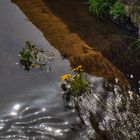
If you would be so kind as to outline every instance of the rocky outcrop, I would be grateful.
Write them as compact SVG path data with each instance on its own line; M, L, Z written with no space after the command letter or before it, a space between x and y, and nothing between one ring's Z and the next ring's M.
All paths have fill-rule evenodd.
M139 38L140 36L140 1L138 0L120 0L121 2L125 4L125 8L127 12L131 18L131 19L135 26L139 28Z
M81 120L89 127L87 134L89 134L88 138L89 137L95 140L140 140L140 132L139 134L140 126L140 96L136 94L129 90L124 89L124 88L119 86L116 84L112 85L105 82L103 79L94 77L91 80L93 85L92 87L92 91L91 95L87 95L77 100L77 106L76 108L80 115Z

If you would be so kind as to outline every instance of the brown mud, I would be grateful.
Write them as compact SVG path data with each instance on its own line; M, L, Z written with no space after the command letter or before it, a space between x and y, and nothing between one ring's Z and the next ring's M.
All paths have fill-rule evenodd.
M25 1L21 0L13 0L21 9L27 16L44 34L46 38L55 48L59 50L63 57L68 59L73 67L78 65L82 65L85 71L89 73L94 75L103 77L109 81L113 81L116 76L119 80L120 84L128 83L128 79L124 76L123 72L126 74L133 73L138 75L138 69L139 62L137 62L135 58L130 54L127 48L134 40L134 39L127 35L130 35L128 31L124 30L116 25L110 21L104 21L94 16L89 12L88 7L84 0L29 0Z

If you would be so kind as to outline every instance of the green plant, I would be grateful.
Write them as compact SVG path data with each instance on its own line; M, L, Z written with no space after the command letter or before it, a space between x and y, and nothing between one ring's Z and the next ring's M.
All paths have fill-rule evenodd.
M123 4L119 2L116 2L112 7L110 13L111 17L112 15L113 20L120 22L124 22L127 18L127 13L126 12Z
M115 0L90 0L88 1L90 10L94 12L97 16L102 17L102 18L105 17L109 16L110 10L112 6L115 2Z
M48 52L49 51L45 51L41 48L37 48L34 44L33 46L29 41L26 41L26 47L22 49L22 52L21 50L20 55L19 62L21 66L22 68L23 66L24 70L29 71L31 67L32 68L40 68L42 72L44 70L46 66L48 66L46 67L50 69L48 70L51 70L50 66L48 64L49 60L52 59L52 53Z
M78 66L78 67L73 69L74 74L66 74L62 76L61 75L61 80L65 81L65 86L66 88L64 89L67 89L67 94L68 92L67 97L70 98L69 96L71 96L78 97L84 94L88 91L89 86L89 82L86 75L83 71L81 67L82 66Z

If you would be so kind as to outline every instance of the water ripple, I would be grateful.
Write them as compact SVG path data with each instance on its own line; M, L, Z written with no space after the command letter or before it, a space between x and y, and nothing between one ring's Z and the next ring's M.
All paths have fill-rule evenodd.
M70 120L74 120L75 116L76 116L75 113L68 111L62 111L62 112L51 115L47 112L45 108L42 108L30 106L23 106L19 104L15 104L17 105L14 105L12 111L7 115L1 118L0 123L0 139L5 140L13 139L16 140L32 139L47 140L56 140L70 138L70 135L76 135L72 128L72 121Z

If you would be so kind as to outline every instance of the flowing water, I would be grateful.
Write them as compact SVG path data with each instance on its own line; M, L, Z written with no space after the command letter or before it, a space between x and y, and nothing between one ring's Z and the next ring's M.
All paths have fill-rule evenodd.
M66 139L64 140L78 139L78 133L72 129L73 125L77 119L76 113L65 110L60 90L60 76L65 73L70 72L71 69L68 61L63 59L58 51L51 46L45 39L40 31L30 22L28 20L25 15L21 12L19 8L9 0L1 0L0 3L0 140L26 140L31 139L43 140ZM31 71L27 72L22 70L16 63L18 62L18 55L19 53L25 45L26 40L32 41L31 43L35 44L39 47L46 49L53 52L55 56L53 66L53 72L48 72L50 73ZM81 131L81 129L77 128L77 131Z
M102 78L98 78L96 77L92 78L93 84L93 92L94 94L81 100L83 100L79 106L84 113L83 116L89 127L81 126L78 116L74 110L69 111L65 109L61 93L60 84L61 86L60 76L71 71L70 65L68 60L62 58L59 52L50 45L46 40L43 35L27 18L20 10L18 7L9 0L1 0L0 3L0 71L0 140L87 140L91 135L93 139L104 137L105 133L113 139L121 140L122 138L127 140L132 138L139 139L140 137L138 133L140 128L140 122L139 118L140 114L139 105L140 101L139 96L130 91L129 94L126 92L122 92L122 88L115 86L110 89L105 90ZM54 53L54 60L52 64L53 71L48 73L35 71L31 71L27 72L23 70L17 65L19 52L25 45L25 40L29 40L33 44L35 44L40 47Z

